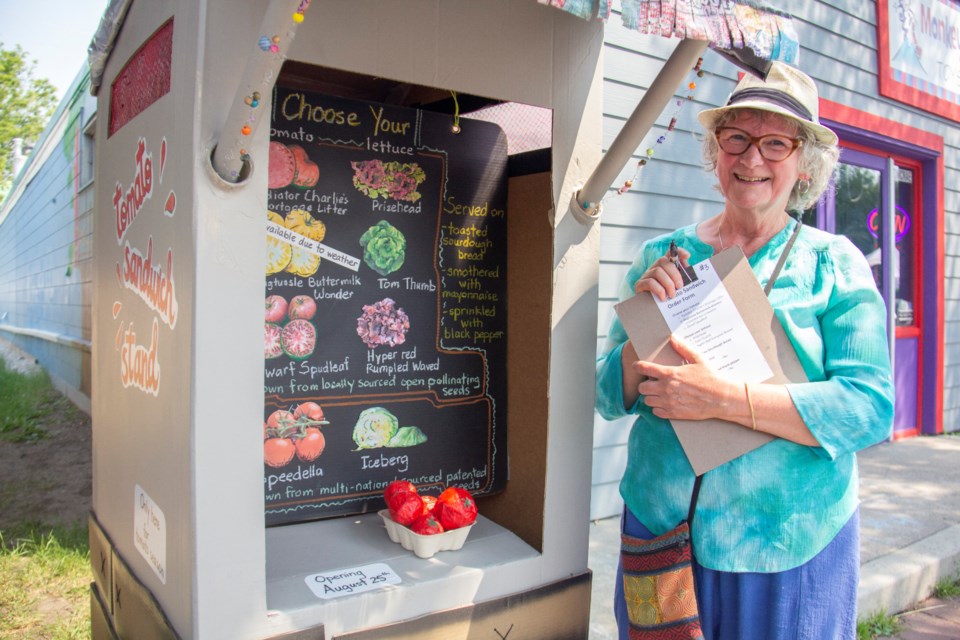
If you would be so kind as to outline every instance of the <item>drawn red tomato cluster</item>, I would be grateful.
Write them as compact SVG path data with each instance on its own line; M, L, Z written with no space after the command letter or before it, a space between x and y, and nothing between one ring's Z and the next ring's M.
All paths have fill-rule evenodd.
M281 295L270 295L265 298L265 359L269 360L285 354L295 360L303 360L312 354L317 344L317 333L315 325L311 322L317 310L316 302L310 295L295 295L289 302Z
M271 467L281 467L292 461L295 456L302 461L309 462L317 459L322 453L325 447L325 439L320 428L327 423L322 408L316 402L304 402L296 407L293 412L282 410L274 411L264 423L264 462Z
M471 525L475 522L478 513L475 500L465 488L452 486L448 487L437 496L421 495L415 485L406 480L398 480L390 483L384 491L384 497L392 520L420 535L431 535Z

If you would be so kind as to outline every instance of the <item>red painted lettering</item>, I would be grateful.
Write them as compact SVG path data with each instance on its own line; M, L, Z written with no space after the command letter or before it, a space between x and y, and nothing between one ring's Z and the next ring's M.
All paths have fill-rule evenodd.
M142 208L146 200L150 198L153 190L152 169L152 155L146 151L146 142L144 138L139 138L135 157L135 177L124 193L120 182L116 183L113 201L115 212L116 236L119 245Z

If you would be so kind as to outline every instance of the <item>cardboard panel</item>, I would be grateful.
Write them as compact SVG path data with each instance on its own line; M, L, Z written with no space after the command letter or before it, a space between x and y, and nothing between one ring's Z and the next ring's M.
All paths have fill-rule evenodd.
M271 640L324 640L326 638L323 625L318 625L318 626L307 629L271 637Z
M99 592L95 583L91 583L90 588L91 594L90 617L90 622L91 638L94 640L118 640L118 637L113 627L109 612L107 611L108 605L104 600Z
M94 287L92 309L93 504L98 524L108 536L115 553L119 552L181 628L191 626L195 589L192 542L195 538L193 506L196 475L193 470L193 336L208 334L195 330L194 289L196 266L194 168L198 154L193 113L199 4L170 0L131 3L104 72L104 86L99 95L94 220ZM107 137L113 93L110 89L124 78L135 81L138 62L146 62L153 71L169 68L169 92L145 78L128 86L123 99L144 100L125 115L132 118ZM135 523L145 512L135 497L145 492L163 518L164 531L152 539L160 565L147 561L146 545L137 542ZM170 64L162 63L144 47L155 35L167 39L160 49L169 49ZM117 570L114 566L114 581L105 593L105 601L115 601ZM222 504L196 497L212 511ZM164 27L175 13L171 35ZM229 362L221 361L222 370L235 371ZM148 637L126 634L115 619L120 636ZM198 451L211 450L200 443Z
M483 640L513 637L529 640L574 640L588 637L592 574L588 572L537 589L478 604L438 613L398 624L335 636L335 640L381 640L386 637L395 640L448 640L452 638L467 640Z
M109 616L113 616L111 595L112 591L112 557L113 551L112 544L92 512L88 519L89 545L91 568L95 581L91 587L99 592L99 596L106 604L106 612Z
M118 554L114 552L112 561L113 573L112 609L114 616L114 624L119 637L141 640L179 640L180 637L172 627L152 594L137 578Z
M510 178L508 201L508 347L508 420L509 478L505 493L477 501L481 513L510 530L541 553L543 545L543 514L545 493L548 420L548 371L551 328L553 231L549 221L549 211L552 205L550 173Z

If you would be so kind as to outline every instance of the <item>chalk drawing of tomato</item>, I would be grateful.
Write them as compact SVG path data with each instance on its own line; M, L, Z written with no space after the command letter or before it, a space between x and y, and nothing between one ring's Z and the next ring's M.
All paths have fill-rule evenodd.
M272 467L282 467L291 461L296 453L296 449L292 440L288 438L275 437L267 439L264 443L264 459L266 464Z
M311 296L307 295L297 295L292 298L288 307L288 315L290 320L299 319L312 320L317 310L316 300Z
M310 356L315 349L317 336L315 327L310 321L303 319L294 319L287 323L281 330L281 345L284 353L296 360L302 360Z
M264 355L265 359L272 359L278 357L284 353L281 340L281 336L282 330L280 326L274 323L265 322L265 350Z
M325 447L325 438L319 429L315 427L308 427L303 430L303 435L295 440L295 448L297 457L303 461L309 462L315 460L323 451Z
M289 243L267 233L266 238L266 275L272 275L281 272L288 266L291 261L292 253L292 248ZM282 227L284 224L284 218L275 212L267 211L268 222Z
M292 182L296 174L296 158L292 151L285 145L279 142L273 141L269 144L268 177L268 189L276 189L286 187Z
M288 304L285 298L279 295L271 295L265 298L265 321L271 323L277 323L283 321L286 317L288 309Z

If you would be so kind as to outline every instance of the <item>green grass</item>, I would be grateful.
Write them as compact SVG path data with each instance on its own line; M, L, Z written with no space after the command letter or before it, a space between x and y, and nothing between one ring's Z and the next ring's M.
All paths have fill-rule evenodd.
M86 526L60 527L49 528L35 523L25 523L10 531L0 532L0 595L0 639L7 640L37 638L56 640L75 640L90 638L89 609L89 587L91 576Z
M90 638L89 585L92 580L86 524L65 527L36 522L19 522L0 531L0 640L74 640ZM54 390L45 374L24 375L7 369L0 357L0 447L6 442L29 443L48 437L39 420L52 411L74 410L69 401ZM43 488L25 481L20 483L10 483L3 490L35 492ZM0 505L5 498L0 494Z
M857 627L857 640L873 640L878 637L885 636L887 637L896 635L901 629L901 625L897 616L891 616L881 612L877 612L866 618L859 621Z
M42 372L26 375L8 369L2 358L0 358L0 441L15 442L32 442L46 437L46 432L36 424L40 419L52 412L63 408L68 401L53 389L46 374Z
M960 597L960 576L955 576L954 578L941 580L940 579L934 589L933 594L936 597L942 599L955 598Z
M858 622L857 633L857 640L874 640L879 637L889 637L894 636L902 630L902 625L900 621L900 616L893 616L878 612ZM946 599L960 597L960 575L951 578L940 580L934 588L931 595L937 598Z

